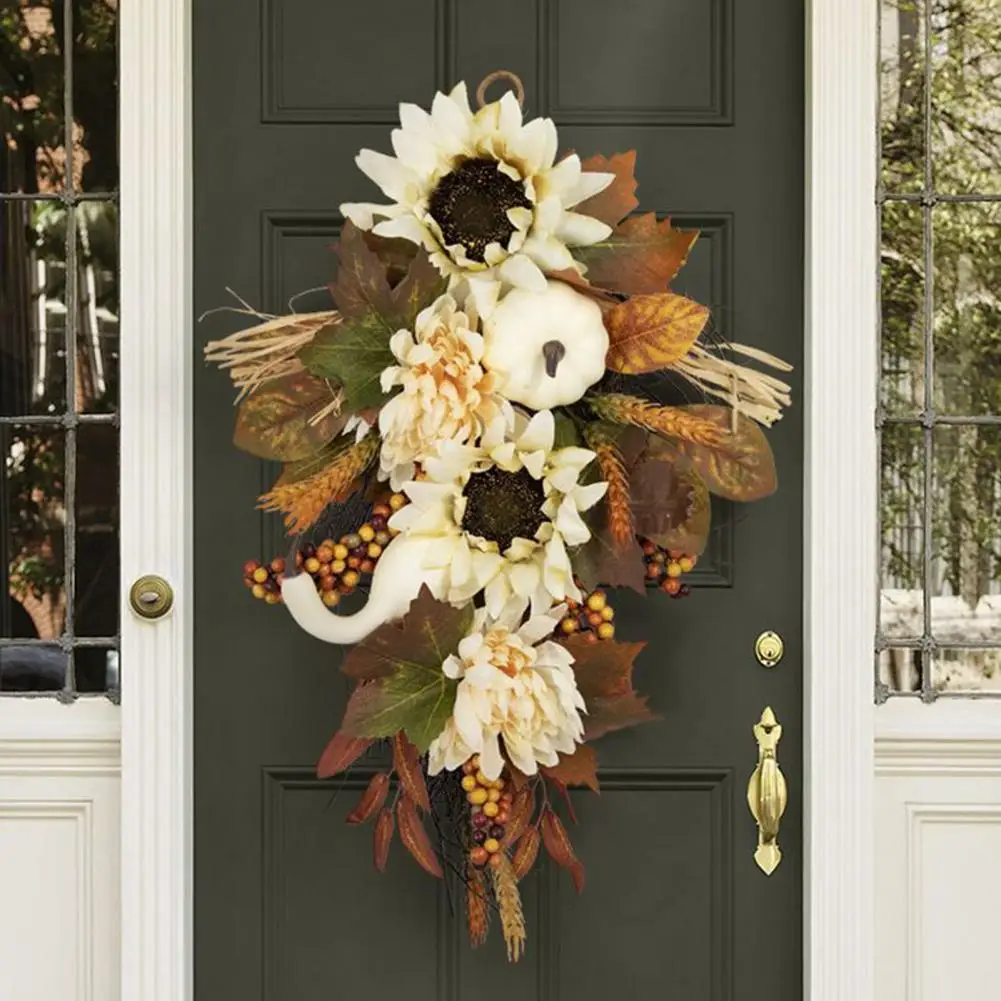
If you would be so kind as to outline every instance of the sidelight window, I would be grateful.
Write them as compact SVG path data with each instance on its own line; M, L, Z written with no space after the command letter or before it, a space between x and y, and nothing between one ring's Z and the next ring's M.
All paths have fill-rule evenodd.
M117 0L0 0L0 473L0 694L50 692L67 699L90 693L117 694L119 634L118 533L118 253Z
M880 444L881 580L876 662L878 700L907 693L931 700L940 695L1001 694L1001 7L996 0L885 0L881 3L880 160L878 199L881 226L880 323L881 376L877 420ZM851 559L851 540L846 540L846 559Z

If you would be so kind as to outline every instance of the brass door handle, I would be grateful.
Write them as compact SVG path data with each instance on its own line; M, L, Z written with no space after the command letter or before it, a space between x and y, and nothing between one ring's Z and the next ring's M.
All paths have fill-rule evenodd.
M758 760L757 765L749 780L747 794L749 808L758 825L758 844L754 857L757 864L767 875L771 874L781 861L782 855L777 841L782 817L787 805L787 786L777 759L777 746L782 734L782 728L770 707L766 707L752 730L758 744Z

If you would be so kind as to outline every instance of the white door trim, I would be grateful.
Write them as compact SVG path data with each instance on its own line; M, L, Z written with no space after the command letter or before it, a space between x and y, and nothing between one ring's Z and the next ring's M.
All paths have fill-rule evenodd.
M805 994L809 1001L873 1001L873 770L872 643L875 606L876 462L873 424L876 366L875 108L877 55L874 0L814 0L807 4L807 291L805 659L806 789ZM192 723L191 382L192 350L191 243L190 0L127 0L121 8L122 307L125 329L122 364L122 572L125 586L143 572L161 572L174 586L178 598L171 618L150 626L123 613L122 748L122 1001L188 1001L192 995Z

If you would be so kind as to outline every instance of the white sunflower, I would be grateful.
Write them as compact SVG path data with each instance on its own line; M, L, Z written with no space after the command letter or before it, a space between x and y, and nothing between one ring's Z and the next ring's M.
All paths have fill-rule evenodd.
M576 447L554 449L555 423L551 411L540 411L528 421L520 417L519 435L512 440L501 418L490 423L478 447L447 443L423 464L424 478L402 485L411 502L392 517L389 525L407 537L435 539L425 550L424 569L440 572L437 597L457 605L483 591L489 613L497 617L506 607L542 611L565 599L582 600L573 575L568 549L588 542L591 533L580 514L598 502L608 487L602 480L585 485L579 482L581 472L596 457L592 451Z
M349 203L341 205L341 212L359 227L381 236L402 238L425 247L440 272L449 277L452 289L461 284L473 295L482 316L488 316L505 285L545 292L545 271L571 269L583 275L585 267L573 257L572 248L594 244L610 235L609 225L571 209L604 189L614 178L610 173L583 171L579 157L572 153L556 163L557 133L552 119L538 118L524 123L519 103L512 92L472 113L464 83L447 94L436 94L429 114L414 104L400 104L401 127L392 131L394 157L363 148L355 162L391 198L391 204Z
M498 779L505 764L500 745L513 765L526 775L536 774L539 765L556 766L560 753L572 754L583 738L585 702L578 689L572 666L574 658L566 647L550 639L566 608L561 605L520 625L521 615L511 606L495 620L483 609L477 610L472 629L443 664L444 674L459 681L453 711L442 733L430 744L428 774L457 769L474 754L480 754L480 767L488 779Z

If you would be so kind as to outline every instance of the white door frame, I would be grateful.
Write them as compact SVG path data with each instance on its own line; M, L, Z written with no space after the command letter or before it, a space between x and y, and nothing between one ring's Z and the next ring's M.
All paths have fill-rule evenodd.
M876 396L876 176L877 0L807 0L807 252L805 261L807 361L805 377L806 438L805 637L805 996L811 1001L874 1001L873 886L873 657L876 539L876 463L873 413ZM122 351L122 567L124 587L143 572L160 572L174 585L177 598L172 618L148 625L123 612L122 739L122 1001L188 1001L192 995L192 520L191 429L192 305L190 45L189 0L125 0L121 5L121 285L124 328Z

